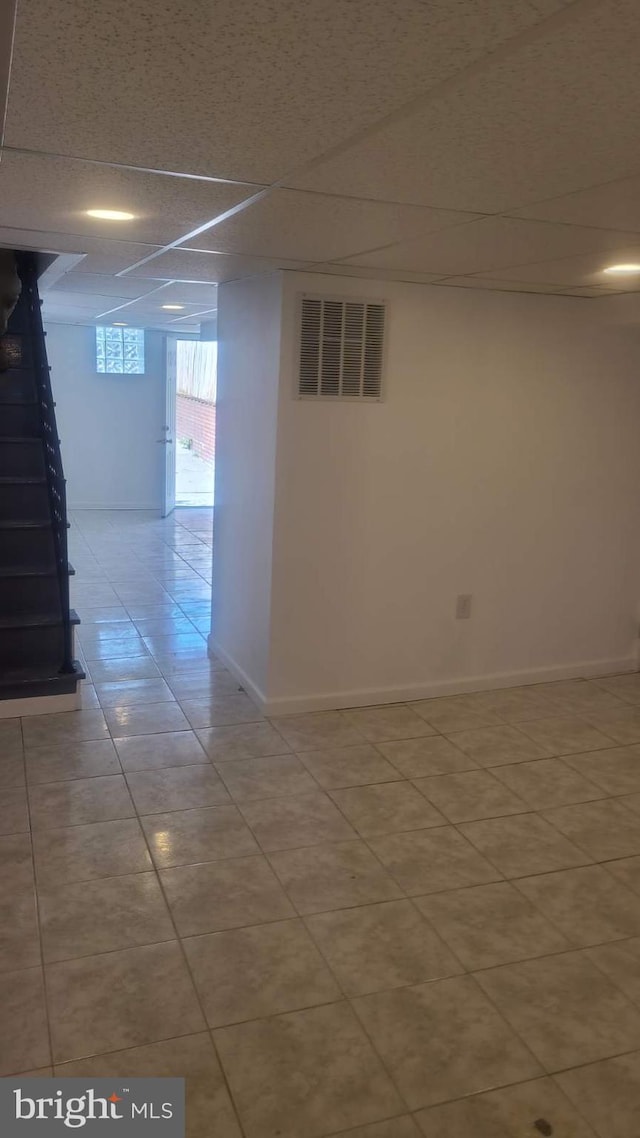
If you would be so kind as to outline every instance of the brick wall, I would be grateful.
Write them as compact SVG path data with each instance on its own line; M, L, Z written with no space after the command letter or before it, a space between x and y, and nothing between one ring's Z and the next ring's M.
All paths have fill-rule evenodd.
M192 440L192 450L200 457L213 464L215 452L215 434L216 412L215 404L210 403L179 393L177 397L177 440Z

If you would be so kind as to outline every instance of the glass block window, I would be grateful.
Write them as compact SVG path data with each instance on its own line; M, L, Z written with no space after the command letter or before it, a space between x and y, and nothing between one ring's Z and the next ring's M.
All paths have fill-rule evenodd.
M128 327L96 326L96 369L98 373L117 374L145 374L144 330Z

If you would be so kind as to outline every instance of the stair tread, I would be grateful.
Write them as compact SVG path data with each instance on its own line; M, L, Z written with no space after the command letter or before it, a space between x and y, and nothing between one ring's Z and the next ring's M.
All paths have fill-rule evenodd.
M0 685L38 680L57 679L60 673L45 668L44 673L39 665L33 665L20 669L4 672L0 678Z
M48 577L57 576L57 570L56 565L44 566L23 565L21 566L10 566L0 567L0 578ZM71 575L71 569L67 568L70 575Z
M62 617L58 614L43 613L34 615L22 614L17 616L5 617L0 617L0 629L52 627L63 625Z
M86 674L78 661L74 659L73 664L74 671L62 673L51 670L45 666L44 671L41 664L31 665L5 672L0 677L0 699L5 698L3 693L6 688L25 686L26 689L29 685L51 683L52 687L61 682L75 676L78 681L85 678Z
M41 485L46 485L47 480L45 476L25 475L2 475L0 478L0 486L16 484L21 485L30 485L34 484Z
M58 673L46 669L43 675L41 667L37 665L31 665L24 668L3 672L0 678L0 684L22 682L26 682L37 679L52 679L57 677Z

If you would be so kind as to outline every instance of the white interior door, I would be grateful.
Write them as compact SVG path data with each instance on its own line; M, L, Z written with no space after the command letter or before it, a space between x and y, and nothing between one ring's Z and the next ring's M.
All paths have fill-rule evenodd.
M166 517L174 510L176 502L176 409L177 387L177 342L174 337L166 336L165 382L165 423L163 427L163 437L157 441L163 446L165 458L163 503L162 516Z

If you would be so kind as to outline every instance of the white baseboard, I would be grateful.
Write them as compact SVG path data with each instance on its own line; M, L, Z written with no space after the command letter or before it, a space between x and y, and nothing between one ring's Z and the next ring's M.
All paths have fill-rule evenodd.
M264 694L236 662L215 640L210 633L207 639L209 655L219 659L231 673L263 712L268 702Z
M263 694L214 641L210 641L210 650L221 659L257 703L265 715L272 716L415 701L428 698L571 679L585 679L638 670L638 659L635 653L624 658L577 662L571 664L429 682L401 687L353 690L338 692L311 693L292 697L267 698Z
M74 693L62 694L50 696L29 697L17 699L0 700L0 719L47 714L76 710L80 707L80 689Z

